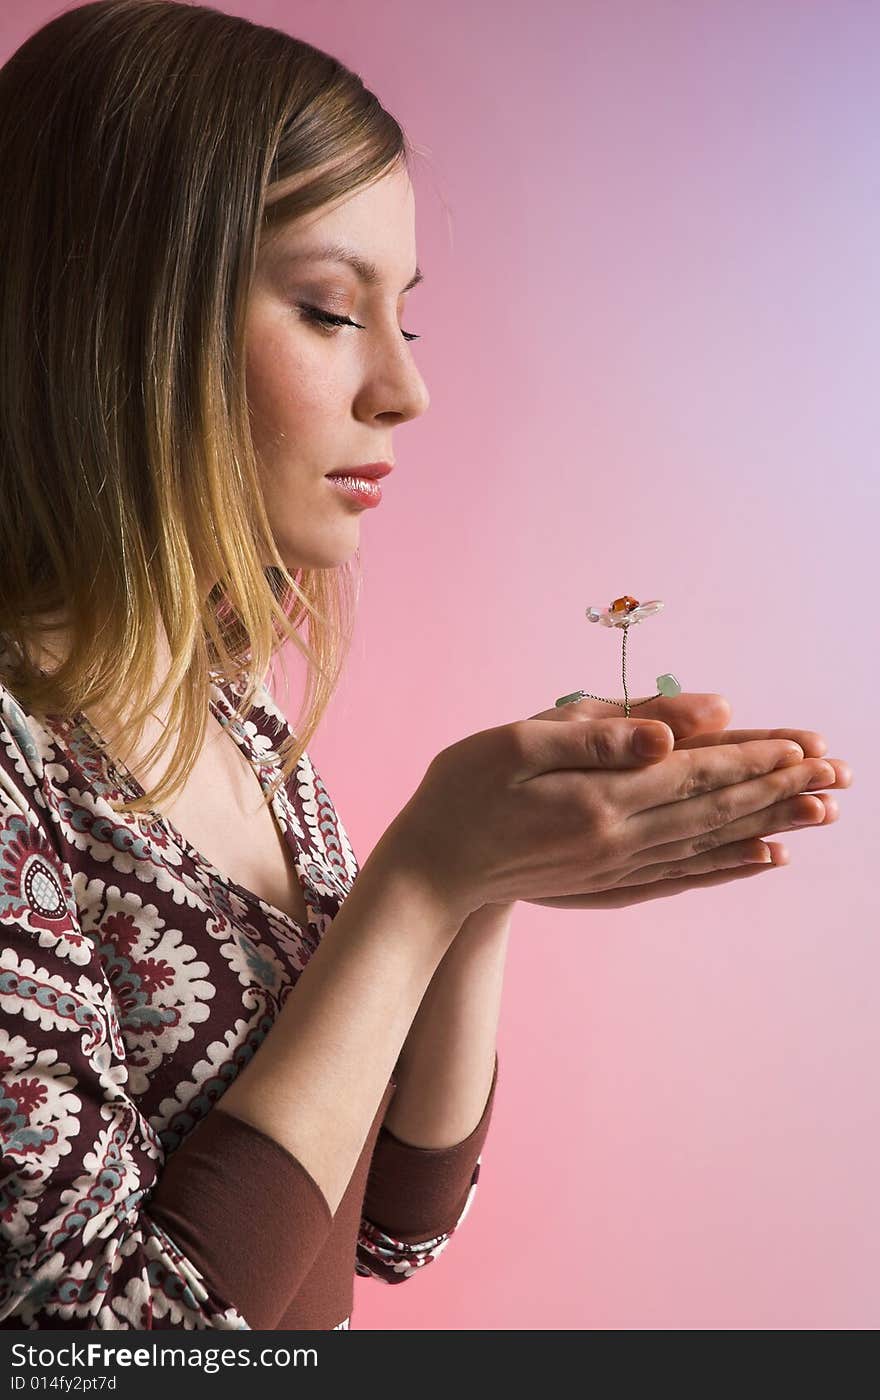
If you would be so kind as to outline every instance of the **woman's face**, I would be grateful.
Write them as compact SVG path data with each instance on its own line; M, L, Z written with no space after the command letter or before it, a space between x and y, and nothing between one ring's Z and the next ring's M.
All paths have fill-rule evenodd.
M286 227L260 250L247 315L247 397L268 516L279 553L288 569L337 566L357 550L364 507L326 479L328 473L380 461L395 464L394 428L426 411L430 399L403 332L414 330L404 312L408 286L416 271L414 196L408 174L401 168L332 206ZM379 279L370 286L345 262L314 256L327 244L341 245L375 266ZM308 306L353 320L357 325L324 329L302 309Z

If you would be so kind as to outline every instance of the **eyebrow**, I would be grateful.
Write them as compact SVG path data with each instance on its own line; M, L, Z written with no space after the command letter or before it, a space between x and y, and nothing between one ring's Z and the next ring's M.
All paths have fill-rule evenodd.
M344 245L337 243L332 243L309 249L293 251L286 254L285 260L293 261L310 260L343 262L350 266L365 285L372 286L380 285L382 279L378 267L371 261L363 257ZM402 290L401 294L407 292L424 280L424 274L417 265L414 275Z

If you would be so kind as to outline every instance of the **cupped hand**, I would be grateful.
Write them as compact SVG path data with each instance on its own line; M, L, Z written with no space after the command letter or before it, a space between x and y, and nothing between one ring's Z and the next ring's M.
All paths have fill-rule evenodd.
M838 818L836 800L818 793L812 795L794 795L768 804L763 810L732 821L694 840L656 845L649 861L632 870L622 867L607 872L605 888L568 896L522 901L559 908L618 908L753 876L768 868L789 863L785 846L760 840L770 833L808 825L829 825ZM530 718L553 720L582 717L586 723L613 720L629 725L658 720L672 731L672 750L736 744L762 739L787 739L799 745L805 758L824 758L829 767L822 788L848 788L853 778L848 764L841 759L826 759L827 744L820 732L793 728L726 730L732 709L723 695L712 693L683 693L678 696L647 699L627 719L620 708L603 701L586 699L542 712ZM665 753L643 760L648 765L664 758Z

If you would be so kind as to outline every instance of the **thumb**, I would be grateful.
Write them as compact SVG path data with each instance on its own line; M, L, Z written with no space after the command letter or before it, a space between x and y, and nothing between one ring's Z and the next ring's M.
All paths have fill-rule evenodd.
M662 722L611 717L602 720L578 718L547 723L534 719L520 722L528 736L528 748L533 774L565 768L604 769L620 769L635 768L666 757L674 748L674 736L670 726Z
M674 749L675 737L670 726L660 721L646 721L635 721L629 735L632 752L638 759L652 761L664 758Z
M602 768L613 768L637 766L647 761L656 761L666 756L674 748L674 738L671 728L663 722L647 720L632 720L623 718L586 721L584 740L588 753L593 759L591 766Z

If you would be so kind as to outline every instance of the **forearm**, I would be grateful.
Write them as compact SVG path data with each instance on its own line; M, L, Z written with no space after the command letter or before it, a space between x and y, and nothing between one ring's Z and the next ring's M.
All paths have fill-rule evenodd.
M455 1145L469 1136L481 1118L492 1083L504 972L514 903L477 909L465 921L433 975L402 1048L395 1072L398 1087L384 1119L385 1127L403 1141L414 1146L440 1148Z
M295 1156L315 1179L334 1214L345 1192L404 1041L435 970L458 932L460 921L429 887L386 856L381 841L359 872L350 893L297 982L255 1056L225 1093L217 1106L258 1128Z

